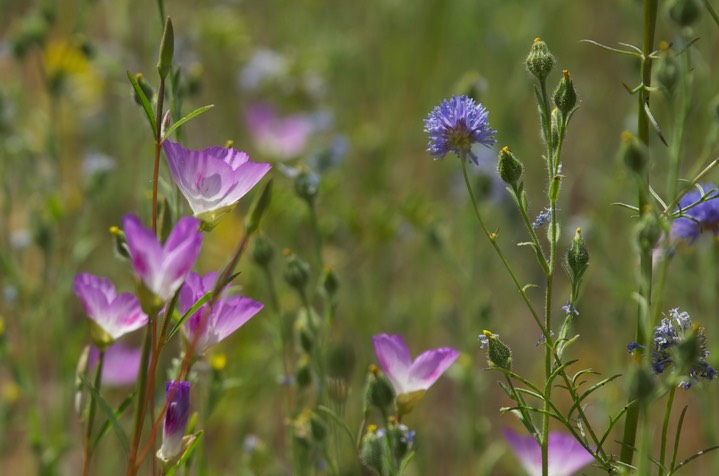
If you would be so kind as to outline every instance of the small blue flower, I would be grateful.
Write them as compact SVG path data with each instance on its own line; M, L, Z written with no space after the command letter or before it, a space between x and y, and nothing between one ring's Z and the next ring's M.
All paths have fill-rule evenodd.
M578 316L580 314L579 313L575 306L569 301L568 301L566 305L564 305L561 309L568 315Z
M480 349L484 349L488 348L489 344L489 340L487 336L483 334L478 335L478 340L480 343Z
M631 342L631 343L627 345L627 352L631 354L637 349L642 347L641 345L636 342Z
M685 195L679 200L676 212L680 212L681 216L673 221L670 232L670 237L675 240L685 240L691 244L694 243L701 233L708 230L712 231L715 236L719 233L719 193L716 186L712 184L702 184L703 194L699 189L695 189ZM703 199L703 195L705 200L700 203L695 204Z
M538 229L551 220L551 208L547 208L538 214L535 220L532 225L532 229Z
M488 110L467 96L453 96L450 100L445 100L430 113L424 121L424 131L429 134L429 141L427 151L436 159L442 159L448 152L453 152L464 160L469 156L474 163L478 165L478 157L471 149L472 145L476 143L489 147L496 143L493 135L497 132L490 128L488 122Z

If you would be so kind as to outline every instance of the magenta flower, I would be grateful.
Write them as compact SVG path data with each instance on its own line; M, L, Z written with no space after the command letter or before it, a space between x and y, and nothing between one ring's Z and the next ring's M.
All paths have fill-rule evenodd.
M159 243L152 230L144 227L135 215L126 215L123 219L123 225L132 264L136 274L142 281L147 289L164 301L168 301L181 285L199 255L203 236L199 230L199 220L189 217L184 217L179 220L163 245Z
M178 456L183 448L183 441L190 413L190 382L184 381L170 381L166 383L167 407L164 423L163 432L163 442L161 448L157 451L157 456L165 462L170 461Z
M249 106L245 113L245 121L258 148L262 152L281 160L291 159L300 155L306 148L309 138L315 127L311 118L305 114L294 114L283 117L278 116L274 108L264 103L257 103Z
M570 476L593 460L593 456L571 435L557 432L550 432L548 442L548 456L549 474L553 476ZM530 476L542 476L542 465L541 448L538 442L530 435L523 437L513 431L505 429L504 435L522 465Z
M82 273L75 276L73 286L73 291L81 300L88 316L91 320L91 337L95 345L102 348L106 348L123 335L143 327L147 323L148 317L141 309L138 299L128 292L117 295L115 287L110 280L98 277L88 273Z
M189 340L198 339L196 349L198 353L203 354L211 347L230 335L243 325L263 308L264 304L242 296L219 297L213 304L211 314L204 318L209 304L205 304L185 321L184 330ZM203 277L191 271L188 275L184 285L180 292L178 307L182 314L188 312L196 302L206 294L214 289L217 278L217 273L209 273ZM203 324L204 319L204 327L200 328Z
M408 348L402 336L383 334L372 337L375 350L380 366L392 384L397 395L397 403L399 414L408 414L424 395L426 391L459 356L459 352L453 348L445 347L426 351L412 361Z
M137 347L128 347L122 343L118 342L107 348L105 352L104 359L102 377L102 382L103 386L117 387L134 384L138 375L141 357L141 348ZM93 369L96 364L99 357L99 350L93 346L90 349L88 369Z
M212 228L218 223L222 216L232 210L240 199L250 191L271 168L270 164L251 162L247 154L234 149L216 146L199 151L185 149L182 145L166 140L163 145L171 175L181 192L188 201L194 215Z

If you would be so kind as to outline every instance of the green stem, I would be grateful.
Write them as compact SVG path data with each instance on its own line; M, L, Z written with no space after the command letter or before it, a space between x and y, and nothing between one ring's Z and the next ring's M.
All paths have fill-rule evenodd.
M653 52L658 4L658 0L644 0L643 29L643 38L641 70L642 87L639 92L638 107L638 138L647 148L649 144L649 122L645 107L649 102L649 92L648 88L651 84L651 71L652 61L649 55ZM638 306L638 313L636 335L636 341L641 344L646 344L645 324L651 303L651 292L652 270L651 253L643 249L640 259L641 274L639 288L639 293L645 301ZM625 418L625 425L620 456L620 461L631 466L633 458L640 413L646 413L642 401L628 408ZM649 212L646 207L649 194L649 174L647 170L638 182L638 209L642 215ZM641 365L643 360L643 353L640 347L634 354L634 365ZM640 467L647 461L648 454L640 454Z
M148 321L145 338L142 349L140 365L138 376L137 385L138 390L137 397L137 401L134 418L133 433L133 439L128 464L127 476L134 476L137 470L135 462L136 461L144 420L144 402L147 389L147 378L150 355L150 351L152 346L152 334L150 326L153 324Z
M670 418L674 399L676 390L676 386L672 385L668 398L665 413L662 429L661 438L661 444L658 474L659 476L663 476L663 472L662 468L665 462L666 448L667 435L669 423Z
M323 268L323 258L322 254L323 242L317 213L314 199L307 200L307 201L310 212L312 224L314 230L315 236L315 247L317 263L320 270Z
M549 331L544 327L541 319L531 303L525 290L521 285L503 253L496 242L496 234L489 231L484 222L479 211L471 185L467 174L466 161L460 158L464 180L466 185L475 214L484 232L507 270L515 286L519 292L538 326L540 328L546 339L549 339Z
M157 236L157 215L158 193L159 168L162 146L162 118L165 89L165 80L161 78L159 84L157 102L156 115L155 119L156 123L155 152L153 175L152 204L152 225L153 233Z
M92 444L92 431L94 426L94 422L96 414L96 407L97 407L95 398L91 396L89 411L85 436L85 449L83 469L83 476L88 476L90 473L90 466L93 449ZM93 385L98 394L100 393L102 375L104 364L105 350L101 349L99 352L99 356Z

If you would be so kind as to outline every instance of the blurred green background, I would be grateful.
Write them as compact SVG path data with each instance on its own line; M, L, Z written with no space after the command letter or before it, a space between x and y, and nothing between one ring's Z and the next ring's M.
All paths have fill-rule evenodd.
M565 246L580 225L592 257L576 330L583 336L571 355L604 376L623 372L628 361L625 347L634 337L637 258L632 242L633 217L613 202L635 202L635 185L616 156L620 132L635 125L636 99L623 88L638 84L638 62L579 41L586 38L613 46L641 41L641 1L374 0L361 2L337 0L193 1L172 0L164 6L175 28L175 60L185 83L184 113L208 103L216 107L183 127L183 141L195 150L231 140L255 160L274 163L275 195L262 229L277 247L276 272L281 277L284 262L279 250L288 248L318 269L310 215L283 169L305 164L321 174L317 206L324 247L322 260L336 272L341 285L332 340L352 347L357 361L347 406L350 429L358 424L366 365L375 362L370 336L383 332L404 334L414 355L430 347L453 346L464 354L404 423L417 430L417 452L409 474L514 474L517 463L501 439L502 427L521 428L513 416L499 416L498 408L511 404L498 388L475 337L485 328L499 334L513 349L516 372L540 380L542 347L535 345L540 335L474 218L456 157L437 162L428 157L422 119L445 97L472 92L486 106L499 142L473 177L482 195L484 215L523 282L541 283L542 275L529 248L514 245L525 240L519 217L493 172L498 148L507 144L525 165L525 184L535 213L543 210L546 188L532 80L523 63L535 36L545 40L559 62L549 81L553 86L565 68L571 72L581 101L565 144L560 212ZM81 461L80 424L73 410L75 366L88 335L82 308L71 292L72 276L81 269L114 279L122 291L133 289L130 271L113 257L113 240L107 230L129 211L149 218L153 143L139 108L132 99L125 71L142 72L149 84L156 84L155 66L163 21L155 2L134 0L0 1L0 178L2 182L0 233L3 341L0 365L0 466L4 474L76 474ZM251 465L264 467L260 474L289 474L279 378L282 368L276 344L276 317L267 309L217 349L227 354L226 376L238 380L204 425L209 474L248 474ZM691 248L680 249L670 265L664 307L681 307L706 327L710 348L719 341L719 326L716 319L719 260L715 242L707 237ZM694 92L684 155L685 171L699 158L717 115L708 106L716 91L717 27L706 14L693 29ZM245 117L248 106L259 101L273 105L281 115L307 114L325 121L298 158L284 163L267 153L249 131ZM689 405L680 458L717 442L716 384L679 393L677 407ZM251 200L247 199L206 239L197 269L205 273L222 267L240 236L242 219ZM597 394L587 411L600 427L626 403L621 379ZM250 259L242 259L239 280L244 294L268 303L264 277ZM123 461L110 434L97 451L96 474L118 474ZM666 188L667 150L654 138L653 184L660 195ZM653 106L661 126L671 131L673 109L659 93ZM661 11L657 39L674 41L681 32ZM102 156L115 165L108 173L83 173L88 158ZM292 314L301 306L290 289L280 283L281 308ZM337 139L347 150L326 167L316 161ZM271 71L259 87L247 85L260 57ZM556 297L562 304L570 290L561 272ZM266 446L247 450L247 436L257 437ZM710 457L695 463L694 471L710 471ZM544 292L538 288L530 293L540 307Z

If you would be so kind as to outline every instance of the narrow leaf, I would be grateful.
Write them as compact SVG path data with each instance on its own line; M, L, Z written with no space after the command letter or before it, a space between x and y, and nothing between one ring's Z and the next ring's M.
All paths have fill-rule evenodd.
M105 414L112 426L125 453L129 453L129 441L121 425L117 419L114 411L108 403L99 393L95 387L87 382L84 378L80 377L83 385L88 389L93 399Z
M134 90L141 102L141 104L144 110L149 124L153 133L153 137L157 135L155 121L155 116L151 104L138 82L134 76L130 71L127 71L128 78L132 85Z
M202 107L201 107L188 114L170 126L165 133L162 139L162 141L166 140L176 129L188 121L201 114L214 107L214 105L207 105Z
M127 409L134 398L135 394L134 392L125 398L114 413L117 420L121 416L123 412ZM97 445L102 437L107 433L111 426L110 420L107 420L103 425L93 443L93 447Z
M340 419L332 410L325 406L320 405L316 408L319 412L330 417L338 427L344 429L349 439L351 446L354 446L355 440L351 430L348 427L345 422Z
M642 57L641 51L639 49L640 53L636 53L632 51L629 51L615 48L604 45L593 40L584 39L579 41L582 42L588 43L599 47L608 51L620 54L632 56L640 58ZM629 46L635 49L636 47L629 45L624 46Z
M651 123L655 129L660 139L664 145L668 147L668 143L662 132L660 127L657 121L651 112L649 106L646 102L644 105L644 109Z

